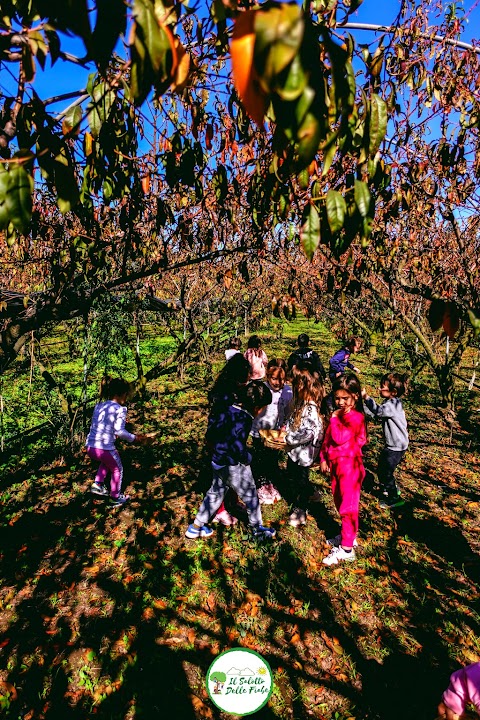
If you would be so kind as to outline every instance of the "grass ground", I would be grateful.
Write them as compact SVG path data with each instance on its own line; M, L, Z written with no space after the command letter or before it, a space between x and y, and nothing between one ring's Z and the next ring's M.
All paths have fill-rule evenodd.
M0 568L0 708L11 718L157 718L172 712L177 719L226 718L207 698L205 672L218 652L239 646L258 650L270 664L276 682L269 703L255 715L260 719L375 720L431 720L452 669L480 659L478 436L478 397L464 393L452 441L433 403L434 393L420 382L406 404L412 444L399 478L407 504L396 511L380 510L373 491L373 474L381 440L380 429L372 425L365 464L370 471L363 494L358 559L354 564L329 568L322 565L326 538L337 532L338 525L326 478L315 472L311 476L324 501L311 506L312 514L304 529L288 527L286 501L265 508L264 519L277 529L277 540L260 546L250 539L243 520L232 529L217 527L213 539L188 542L183 534L210 480L202 449L207 409L204 383L189 377L182 387L170 380L146 402L131 406L129 414L135 428L160 431L154 446L122 448L127 488L133 499L125 509L110 509L87 493L94 470L84 453L72 460L60 457L45 463L33 455L1 482ZM296 334L307 326L301 322L285 327L285 337L266 336L265 347L269 356L290 354ZM327 359L338 343L320 324L307 327L322 358ZM374 393L383 368L362 354L357 360L367 387Z

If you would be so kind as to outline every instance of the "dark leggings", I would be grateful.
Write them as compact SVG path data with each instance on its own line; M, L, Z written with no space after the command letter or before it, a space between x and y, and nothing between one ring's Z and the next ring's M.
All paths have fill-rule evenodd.
M292 505L301 509L307 510L309 498L312 492L310 481L310 468L301 466L294 462L288 456L287 463L287 474L290 492L292 499Z
M253 475L257 485L262 482L274 482L278 476L279 470L278 464L279 460L279 451L266 447L261 438L253 437L252 462L251 464Z
M396 496L398 492L394 476L395 471L397 467L401 462L405 456L406 450L397 451L386 448L384 448L380 455L378 465L378 475L381 491L386 493L390 496Z

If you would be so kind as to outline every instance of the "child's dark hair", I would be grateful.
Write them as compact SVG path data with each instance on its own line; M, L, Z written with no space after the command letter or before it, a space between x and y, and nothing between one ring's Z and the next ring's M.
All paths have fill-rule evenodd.
M228 349L233 349L240 350L241 346L242 343L240 338L238 337L233 337L229 339Z
M381 386L387 385L390 392L395 392L396 396L400 397L405 394L408 389L408 374L388 373L383 375L381 379Z
M257 335L253 335L249 338L248 342L247 347L250 348L257 350L260 349L261 345L261 340Z
M352 395L357 395L357 399L355 405L355 409L363 413L364 410L361 392L361 384L357 376L351 372L336 379L332 385L332 394L335 399L335 392L339 390L343 390Z
M112 399L115 397L120 397L124 395L129 395L132 389L130 383L122 378L113 378L110 376L105 376L102 380L100 390L100 395L101 399Z
M262 408L272 403L272 394L270 390L264 382L259 380L254 380L247 384L239 394L239 402L245 410L251 414L258 408Z
M240 353L237 353L228 360L215 381L213 386L208 394L209 401L213 403L220 399L231 396L230 402L235 401L237 389L248 382L251 370L250 362Z
M250 362L241 354L237 353L230 358L220 372L215 385L219 382L231 381L240 384L245 384L248 380L251 370Z
M298 336L297 341L299 347L307 347L309 344L309 340L310 342L309 336L305 333L303 333Z
M102 379L100 384L99 395L101 400L109 399L109 385L113 378L109 375L105 375Z
M290 370L290 375L292 382L294 378L298 372L306 371L311 374L314 378L318 379L323 387L323 380L318 372L314 367L312 363L307 359L297 360Z
M268 362L267 367L267 373L268 375L268 370L272 368L278 368L283 369L286 374L287 370L287 365L286 361L282 358L273 358Z
M362 338L358 336L353 336L349 337L346 343L346 346L351 349L354 345L359 344L360 348L363 343L363 338Z

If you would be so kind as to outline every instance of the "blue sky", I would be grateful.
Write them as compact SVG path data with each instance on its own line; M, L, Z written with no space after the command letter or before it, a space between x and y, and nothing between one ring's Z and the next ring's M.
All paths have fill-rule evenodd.
M41 98L45 99L85 87L87 79L89 73L95 71L93 66L87 70L71 63L65 63L59 60L52 69L48 60L44 72L37 65L37 74L33 84L34 88ZM364 0L358 11L350 17L352 21L389 25L393 22L399 12L400 0ZM480 0L465 0L464 6L467 12L472 8L462 39L468 42L472 40L476 32L477 38L480 34ZM4 64L1 69L0 88L5 94L15 95L16 85L14 78L9 72L13 64ZM83 44L80 40L64 37L62 41L62 49L80 57L85 53ZM368 32L355 30L351 31L358 43L367 43L375 39L375 34ZM63 101L58 104L49 106L57 112L67 107L70 101Z

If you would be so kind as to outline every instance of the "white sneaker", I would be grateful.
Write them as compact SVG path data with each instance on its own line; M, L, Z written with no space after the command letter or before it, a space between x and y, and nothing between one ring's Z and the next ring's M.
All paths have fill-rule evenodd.
M274 500L274 502L282 501L282 497L280 493L276 487L271 483L269 485L269 489L272 496Z
M226 509L224 509L216 514L212 520L213 523L220 523L226 526L230 526L235 525L238 521L238 519L230 514Z
M349 551L345 551L341 545L337 547L332 547L329 555L323 558L322 563L329 566L331 565L335 565L342 561L346 561L350 562L356 559L355 551L353 549Z
M293 527L297 527L301 525L305 525L306 523L307 515L305 510L296 507L289 517L289 525Z
M93 483L90 488L90 492L95 495L102 497L108 497L109 494L107 489L104 484L96 483L98 482L93 482Z
M341 544L341 534L339 534L333 538L327 539L326 542L329 545L333 547L339 547ZM357 547L358 545L357 539L354 539L353 543L353 547Z
M275 500L270 490L270 485L266 484L260 487L257 492L260 504L265 505L270 505L274 504Z

